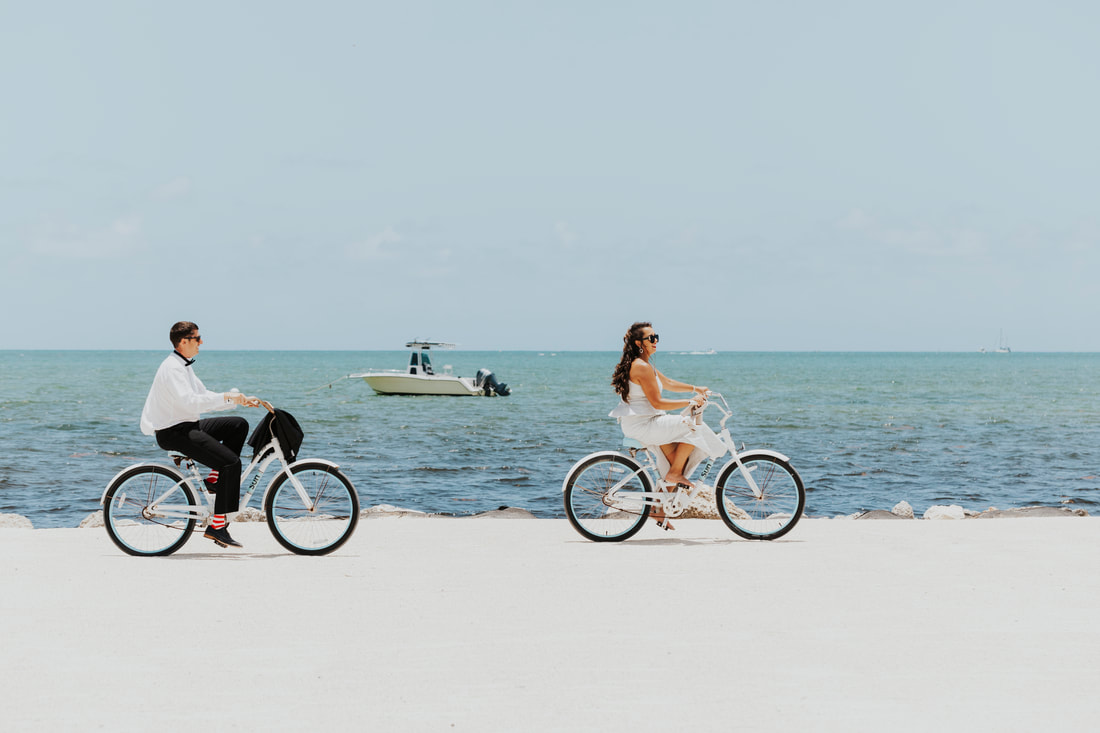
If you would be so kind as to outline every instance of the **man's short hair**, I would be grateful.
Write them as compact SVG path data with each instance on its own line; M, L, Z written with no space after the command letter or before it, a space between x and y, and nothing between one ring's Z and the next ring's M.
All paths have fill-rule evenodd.
M199 330L197 324L187 321L182 321L174 324L170 330L170 339L174 348L178 348L180 342L186 337L191 335Z

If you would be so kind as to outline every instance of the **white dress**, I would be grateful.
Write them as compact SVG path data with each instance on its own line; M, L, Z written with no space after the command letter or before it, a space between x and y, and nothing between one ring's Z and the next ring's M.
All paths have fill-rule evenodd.
M653 407L639 384L630 381L628 396L608 415L618 419L625 436L642 443L656 456L663 472L668 472L667 462L658 446L674 443L691 443L695 448L686 466L685 475L707 456L718 458L726 452L726 446L705 423L697 424L689 414L670 415ZM663 385L658 377L658 387L663 391Z

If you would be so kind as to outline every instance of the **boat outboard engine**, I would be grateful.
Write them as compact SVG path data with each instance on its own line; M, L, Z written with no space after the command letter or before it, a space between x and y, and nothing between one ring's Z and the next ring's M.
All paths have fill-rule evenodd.
M475 378L475 385L482 389L484 396L491 396L494 392L498 395L502 396L506 396L510 395L510 388L504 383L498 382L491 371L487 369L480 369Z

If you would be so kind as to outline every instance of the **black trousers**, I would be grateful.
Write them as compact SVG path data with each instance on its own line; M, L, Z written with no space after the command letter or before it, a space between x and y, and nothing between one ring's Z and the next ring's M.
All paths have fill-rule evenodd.
M219 472L216 487L215 514L223 514L238 511L240 499L240 479L242 467L240 454L247 436L248 424L244 418L236 416L226 416L181 423L156 432L157 443L163 449L177 451L206 466Z

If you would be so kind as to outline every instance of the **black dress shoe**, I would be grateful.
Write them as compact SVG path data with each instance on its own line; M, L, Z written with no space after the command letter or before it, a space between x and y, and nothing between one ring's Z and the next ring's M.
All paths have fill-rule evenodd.
M204 533L204 537L212 540L218 545L222 547L227 547L231 546L238 547L243 547L243 545L235 540L230 536L226 527L215 529L209 526Z

